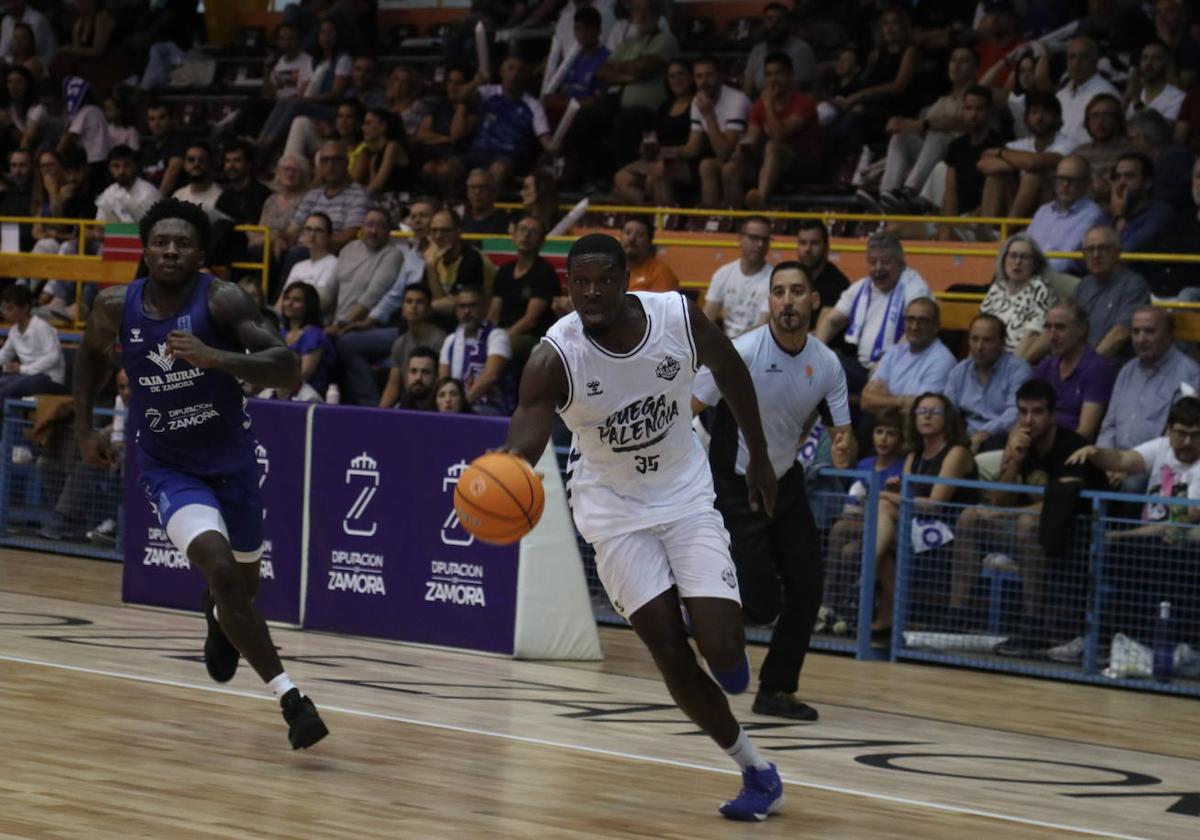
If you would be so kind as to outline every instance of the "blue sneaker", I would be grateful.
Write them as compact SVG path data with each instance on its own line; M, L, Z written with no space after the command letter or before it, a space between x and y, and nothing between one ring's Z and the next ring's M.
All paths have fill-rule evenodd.
M729 671L719 672L709 664L709 670L713 678L727 694L736 695L745 692L750 682L750 663L747 651L739 664Z
M783 786L775 764L771 764L765 769L750 768L742 772L743 786L737 797L723 804L719 809L720 813L728 819L739 821L763 821L771 814L780 810L784 803Z

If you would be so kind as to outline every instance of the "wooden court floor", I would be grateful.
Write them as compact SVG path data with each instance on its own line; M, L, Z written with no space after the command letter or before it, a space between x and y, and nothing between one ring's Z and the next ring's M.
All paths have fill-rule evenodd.
M796 724L751 715L749 695L732 699L736 712L787 780L787 807L764 824L729 824L714 809L739 786L727 759L676 711L631 631L604 629L605 662L586 664L524 662L314 633L274 631L289 672L322 709L333 734L310 752L292 753L278 709L245 666L227 687L210 683L200 662L201 617L126 607L119 603L119 568L114 564L3 551L0 570L0 838L520 838L875 838L1200 837L1200 703L1190 700L913 665L862 662L815 654L806 667L802 694L821 709L820 723Z

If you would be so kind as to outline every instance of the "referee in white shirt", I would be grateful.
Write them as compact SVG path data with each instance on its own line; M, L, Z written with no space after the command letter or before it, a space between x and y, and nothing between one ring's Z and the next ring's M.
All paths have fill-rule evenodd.
M769 322L740 336L733 343L749 369L755 387L770 459L779 482L774 517L750 508L744 476L748 455L745 443L707 368L699 373L693 387L693 409L698 411L707 405L718 405L711 431L710 460L719 509L731 538L732 555L738 572L744 613L751 622L765 624L778 617L763 666L753 712L802 720L817 720L817 711L796 698L797 686L823 592L823 568L817 528L805 494L803 469L795 459L815 415L829 428L834 440L833 459L836 467L847 468L854 463L858 450L852 433L845 374L837 354L809 333L812 311L820 305L819 296L800 262L786 261L775 266L769 282Z

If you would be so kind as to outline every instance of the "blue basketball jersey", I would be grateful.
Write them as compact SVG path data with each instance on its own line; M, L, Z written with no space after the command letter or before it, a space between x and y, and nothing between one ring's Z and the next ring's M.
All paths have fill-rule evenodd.
M147 278L140 278L127 287L120 337L122 360L132 391L128 418L143 470L167 467L200 476L228 475L255 463L253 436L241 386L234 376L218 370L197 368L180 357L167 353L167 336L175 329L192 333L209 346L235 352L242 351L221 336L208 311L208 294L215 277L200 273L191 298L174 315L161 320L148 317L141 303Z

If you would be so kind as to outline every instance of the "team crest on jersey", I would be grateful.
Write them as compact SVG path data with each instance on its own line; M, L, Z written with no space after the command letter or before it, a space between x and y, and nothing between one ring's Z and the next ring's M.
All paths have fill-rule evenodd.
M735 569L731 566L727 566L721 573L722 580L732 589L737 588L737 577Z
M143 339L140 328L131 328L130 333L130 343L142 343Z
M604 393L601 387L601 384L599 380L591 380L587 382L587 392L588 396L596 396Z
M147 353L147 358L158 367L165 372L171 371L175 361L174 356L168 352L166 342L157 345L157 350L152 350Z
M190 315L182 315L177 320L177 329L184 332L192 332L192 321Z
M668 354L657 367L656 372L657 377L669 381L674 379L680 370L680 363Z

